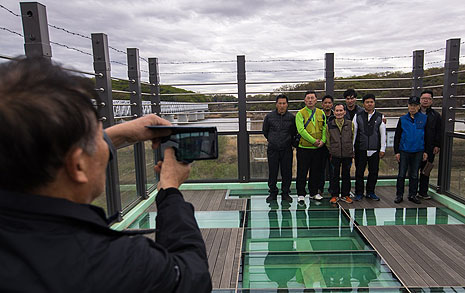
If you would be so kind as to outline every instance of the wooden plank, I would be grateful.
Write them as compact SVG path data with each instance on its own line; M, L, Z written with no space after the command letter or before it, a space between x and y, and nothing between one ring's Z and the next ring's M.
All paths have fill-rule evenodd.
M211 248L210 253L208 257L208 261L211 275L213 276L215 267L217 260L221 242L223 237L224 229L217 229L216 237L215 238ZM212 277L212 283L214 282Z
M242 239L243 241L244 228L239 228L238 236L236 242L235 253L234 258L232 275L231 282L231 288L236 288L238 279L240 263L242 254L241 255Z
M208 229L210 230L208 235L206 239L205 238L205 243L207 252L207 256L210 258L210 253L212 249L213 244L216 237L216 235L218 231L218 229Z
M398 226L398 231L405 237L401 237L406 245L410 248L410 255L433 280L438 285L446 284L451 285L458 285L452 276L448 273L449 267L434 253L428 247L423 244L424 241L431 242L421 237L419 234L425 233L423 226ZM431 241L435 241L432 238Z
M417 286L417 280L421 277L417 274L407 273L407 271L412 271L415 273L410 266L404 259L400 253L395 249L395 245L390 243L393 239L388 239L383 231L379 231L377 226L369 226L365 227L359 227L364 229L362 231L369 230L378 243L375 247L379 252L383 258L402 281L409 286Z
M228 246L229 244L231 233L231 229L222 229L223 231L223 236L220 242L217 259L215 263L215 267L213 271L212 278L212 284L213 288L220 288L222 273L226 266L231 266L231 262L230 264L226 259Z
M219 206L222 198L221 197L217 195L218 196L212 196L212 197L209 202L209 204L206 210L209 211L215 211L219 210Z
M233 262L236 252L236 243L239 231L239 229L231 229L231 233L229 241L225 258L227 264L223 269L221 279L220 288L230 288L231 281L235 276L232 275L233 270L234 260Z
M417 257L416 259L413 257L416 257L416 252L414 248L411 247L413 246L412 242L407 241L406 237L399 231L404 226L384 226L379 228L385 228L387 235L393 239L397 242L398 247L402 249L402 256L422 279L417 281L421 286L437 286L437 284L433 278L426 272L424 267L425 265L422 259Z
M465 256L455 248L457 244L451 241L443 235L439 235L433 231L435 228L430 226L425 228L420 231L415 231L418 233L418 237L427 251L431 251L431 257L434 264L440 270L441 274L438 278L438 284L442 286L460 286L465 284L465 270L463 269L465 266ZM423 243L428 243L428 245L424 245ZM450 275L449 279L445 278Z

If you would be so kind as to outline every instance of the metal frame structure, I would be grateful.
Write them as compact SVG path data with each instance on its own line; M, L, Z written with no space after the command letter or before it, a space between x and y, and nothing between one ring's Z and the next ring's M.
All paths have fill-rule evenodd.
M411 80L412 87L359 89L363 91L402 90L410 90L413 95L419 96L421 91L426 88L438 88L443 87L443 99L442 120L444 127L444 137L439 162L439 174L438 183L440 192L450 194L450 172L452 147L451 143L452 137L465 138L465 136L454 133L455 112L464 108L457 104L457 86L465 85L457 83L459 71L460 38L447 40L445 70L444 74L437 74L429 76L424 76L424 50L413 51L413 59L412 78L390 78L354 79L335 79L334 53L326 53L325 58L324 89L319 89L315 91L332 95L336 92L341 92L345 89L335 89L335 82L396 80L403 81ZM91 35L92 42L94 73L84 73L95 76L96 89L102 102L98 107L98 111L105 128L115 124L112 91L130 95L131 115L125 118L133 119L142 116L142 96L149 96L152 112L161 116L161 96L175 94L160 94L160 73L158 67L158 58L148 58L149 83L142 82L140 76L139 50L135 48L127 48L128 76L129 91L118 91L112 90L112 80L109 53L108 37L102 33L96 33ZM261 131L248 131L247 126L247 113L265 111L247 111L247 104L259 103L256 101L247 101L247 94L268 93L278 93L274 91L253 91L247 92L247 85L304 83L309 81L280 81L246 82L246 60L244 55L239 55L236 60L237 66L237 82L205 83L188 83L170 84L176 86L188 85L192 86L217 85L237 85L237 92L227 93L201 93L205 94L237 94L237 102L229 102L238 106L238 111L232 111L227 113L238 113L238 131L219 133L223 135L237 135L238 175L237 179L212 179L207 182L241 182L258 181L251 178L250 157L250 135L261 134ZM45 6L38 2L21 3L21 9L24 32L25 52L27 57L43 56L48 58L52 56L48 31L47 19ZM110 215L119 213L119 220L128 207L121 207L121 197L119 184L118 159L116 155L107 170L106 190L108 211ZM147 176L145 166L145 149L143 143L138 143L134 146L134 153L137 195L139 200L146 198L147 192L153 190L153 186L147 190ZM444 75L444 85L423 86L423 79ZM150 93L142 93L141 84L150 85ZM178 95L196 95L200 93L182 93ZM306 92L301 90L288 91L294 93L301 93ZM303 102L299 100L291 100L290 103ZM210 102L207 104L221 104L221 102ZM194 180L193 182L206 182L203 180ZM153 157L159 158L159 153ZM403 100L408 97L399 97ZM132 202L129 207L134 206Z

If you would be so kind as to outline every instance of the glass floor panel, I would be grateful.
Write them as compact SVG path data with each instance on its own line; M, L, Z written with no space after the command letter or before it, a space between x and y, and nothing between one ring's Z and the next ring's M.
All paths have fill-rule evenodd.
M367 252L358 252L356 253L333 253L329 254L323 253L252 253L244 255L244 259L242 288L268 288L272 289L281 288L359 288L374 287L378 288L387 287L401 287L401 284L395 279L387 266L381 263L380 259L375 253Z
M425 225L448 224L465 224L465 217L445 207L429 207L427 208L387 208L365 209L349 209L349 213L358 225L365 226L403 225Z
M291 210L283 209L281 210L257 211L247 211L247 227L252 228L276 228L297 227L301 228L322 227L349 227L349 220L339 209L333 210Z
M251 196L249 200L249 210L261 210L284 209L296 210L305 209L312 209L310 210L317 209L323 210L330 209L338 209L338 205L329 203L329 198L321 200L323 201L310 200L306 198L306 205L298 205L297 200L297 196L293 196L293 202L291 203L281 201L280 196L278 196L278 200L268 203L266 201L266 196Z
M245 234L245 242L243 248L245 252L281 252L286 251L290 252L294 251L301 252L341 251L362 250L373 250L362 238L356 230L349 228L317 228L311 229L295 228L291 228L253 229L246 229Z
M194 215L200 228L237 228L241 227L243 212L241 211L195 211ZM151 212L147 213L144 213L135 220L127 229L154 229L156 220L156 212Z

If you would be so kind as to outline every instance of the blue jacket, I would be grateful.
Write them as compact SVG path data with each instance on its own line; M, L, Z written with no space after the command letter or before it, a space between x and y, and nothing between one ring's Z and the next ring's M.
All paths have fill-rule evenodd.
M414 119L411 118L409 113L399 118L395 133L394 142L394 151L396 154L402 151L411 153L416 152L425 151L425 129L427 118L427 116L419 112L414 115Z

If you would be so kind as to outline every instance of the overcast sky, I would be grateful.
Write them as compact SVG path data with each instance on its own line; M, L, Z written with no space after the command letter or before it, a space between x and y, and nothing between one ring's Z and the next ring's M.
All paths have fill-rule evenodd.
M376 59L377 57L401 56L411 55L413 50L421 49L428 51L444 48L447 38L461 38L465 42L465 3L459 0L406 1L396 0L364 1L360 0L264 1L245 0L225 1L165 0L100 1L96 0L41 0L42 4L46 5L49 24L65 28L71 31L85 35L102 32L108 35L110 45L124 51L129 47L139 47L141 58L158 57L162 83L202 81L235 81L236 73L202 73L207 72L231 72L236 70L236 63L164 64L169 62L190 61L235 61L237 55L246 55L247 81L296 80L324 79L324 53L335 52L336 76L398 70L411 71L412 58ZM52 44L53 59L71 67L92 72L92 57ZM50 27L49 31L51 41L78 48L86 52L92 53L90 40L68 34ZM0 29L0 54L10 56L24 54L23 38ZM0 8L0 27L22 33L21 19ZM445 51L440 50L425 55L426 67L439 66L444 59ZM19 0L0 0L0 4L20 15ZM127 68L118 64L112 64L112 76L127 78ZM113 61L126 63L126 55L110 50L110 56ZM320 59L315 61L267 62L277 59ZM209 90L226 92L231 91L234 87L221 86ZM375 59L365 60L342 60L339 58L371 58ZM141 69L148 70L148 64L141 60ZM199 72L192 74L169 74L181 72ZM148 75L143 71L142 79L148 81ZM271 90L278 85L269 85L267 89ZM275 72L256 72L252 71L279 71ZM301 71L281 71L291 69Z

